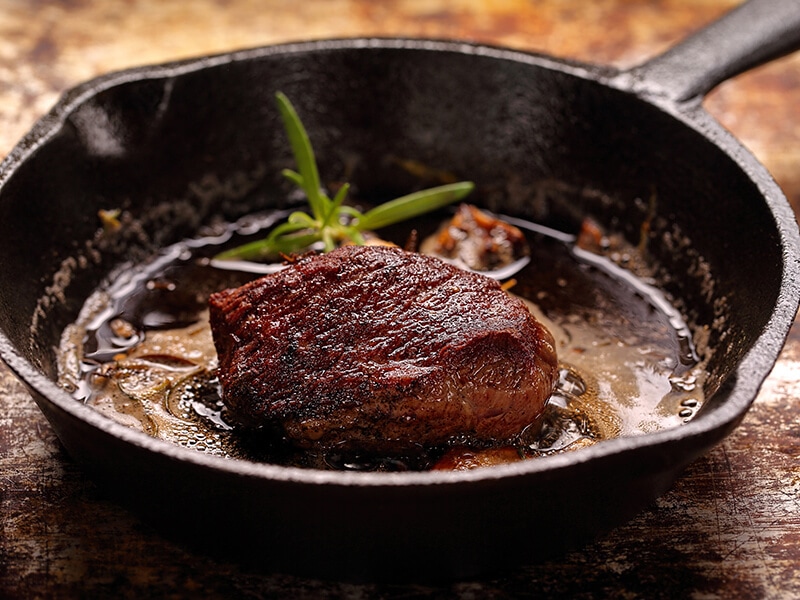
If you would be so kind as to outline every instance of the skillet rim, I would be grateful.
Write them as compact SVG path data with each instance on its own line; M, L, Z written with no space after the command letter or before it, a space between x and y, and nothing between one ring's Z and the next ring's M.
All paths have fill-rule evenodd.
M581 464L662 446L666 448L698 438L709 439L683 461L687 463L708 450L728 434L745 415L778 358L800 302L800 238L794 212L776 182L752 153L701 106L701 97L682 103L652 92L631 77L631 71L578 62L522 50L458 40L387 37L346 37L281 43L120 70L95 77L66 90L47 114L37 121L0 164L0 191L23 163L60 130L73 111L99 92L133 81L168 78L226 64L270 56L345 50L393 49L463 54L516 62L569 74L637 97L702 135L736 164L756 186L775 221L783 253L781 286L769 320L750 349L745 353L718 393L725 396L709 414L702 411L688 423L661 431L631 437L615 438L575 452L471 470L392 473L324 471L219 457L184 448L131 429L78 402L20 355L4 332L0 330L0 357L32 393L36 402L43 401L107 435L145 451L198 467L254 479L295 484L374 488L453 485L501 479L531 477L539 473L561 471Z

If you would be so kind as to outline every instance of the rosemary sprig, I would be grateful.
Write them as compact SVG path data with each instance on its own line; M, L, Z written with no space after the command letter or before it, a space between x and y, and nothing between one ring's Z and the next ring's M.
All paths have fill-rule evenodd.
M364 232L377 229L424 214L458 201L471 192L474 187L472 182L460 182L423 190L389 201L363 213L344 203L349 190L349 184L344 184L331 200L322 188L314 152L306 130L290 101L283 93L277 92L276 97L278 106L296 163L297 171L285 168L281 173L300 188L306 194L310 212L296 211L290 214L286 221L272 229L267 237L220 253L217 259L264 260L299 252L318 242L322 242L325 251L330 251L343 242L364 244Z

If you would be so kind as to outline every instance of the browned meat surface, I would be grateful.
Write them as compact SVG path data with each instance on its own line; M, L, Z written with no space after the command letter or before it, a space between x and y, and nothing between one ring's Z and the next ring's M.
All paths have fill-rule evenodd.
M376 452L403 452L419 446L433 446L456 440L485 444L511 440L540 415L557 379L557 363L553 337L519 301L507 295L494 280L455 268L435 258L386 247L347 246L326 254L301 259L283 271L210 296L211 329L219 356L219 370L224 402L239 420L250 425L281 425L289 439L300 446Z

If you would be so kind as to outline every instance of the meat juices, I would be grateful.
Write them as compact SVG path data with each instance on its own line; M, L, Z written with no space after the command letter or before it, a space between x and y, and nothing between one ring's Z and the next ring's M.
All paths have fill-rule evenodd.
M495 280L453 267L435 258L384 246L346 246L326 254L301 258L280 272L212 295L209 300L211 326L219 358L219 372L224 402L234 417L247 426L281 426L287 438L300 447L376 453L403 453L419 447L433 447L453 441L487 445L509 442L540 416L559 376L553 335L532 316L522 302L506 294Z

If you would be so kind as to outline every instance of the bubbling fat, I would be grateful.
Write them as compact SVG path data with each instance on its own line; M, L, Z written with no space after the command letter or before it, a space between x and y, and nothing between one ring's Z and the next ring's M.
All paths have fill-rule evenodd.
M560 362L559 381L542 417L523 431L512 447L473 449L454 441L449 447L425 448L403 456L366 456L295 449L275 431L241 431L228 420L216 375L217 360L204 303L211 292L245 283L257 275L245 270L222 268L208 257L218 252L220 240L238 235L237 228L169 247L147 264L126 266L88 298L78 319L64 331L60 348L59 383L76 398L116 421L166 441L199 451L224 457L311 468L353 470L424 470L434 468L467 468L576 450L616 437L641 435L680 425L691 420L704 401L702 393L703 362L695 350L690 331L679 314L656 287L617 263L640 265L635 248L616 249L614 257L583 250L571 236L515 220L526 236L532 252L527 265L515 275L512 291L554 335Z

